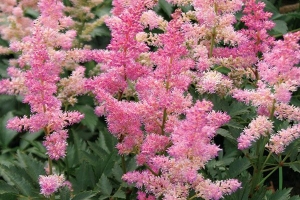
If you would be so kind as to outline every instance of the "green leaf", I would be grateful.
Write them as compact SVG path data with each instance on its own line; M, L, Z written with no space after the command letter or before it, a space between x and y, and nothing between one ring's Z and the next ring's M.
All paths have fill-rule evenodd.
M238 102L234 102L230 105L230 109L228 113L231 117L236 117L234 116L245 114L250 112L249 108L250 107L245 105L245 104Z
M71 195L70 192L69 188L67 187L63 187L60 191L60 200L70 200Z
M231 178L235 178L236 177L244 171L248 169L251 165L250 161L245 157L237 159L235 161L230 164L228 173Z
M9 144L18 134L17 132L6 128L7 121L12 118L14 117L11 110L11 112L7 113L4 117L0 118L1 122L0 120L0 141L2 145L3 145L5 149Z
M31 156L21 152L18 149L17 154L18 164L23 168L24 168L28 175L31 177L32 181L34 181L38 180L39 176L39 175L43 175L45 174L44 165L43 163L35 159Z
M226 126L236 129L240 129L240 130L244 129L244 126L239 123L236 121L232 119L229 121L230 122L226 124Z
M82 192L74 196L75 197L71 199L73 200L89 200L96 195L96 193L92 191L84 191L86 192Z
M115 146L117 143L117 142L116 138L105 129L103 130L101 130L99 134L99 138L96 142L97 145L103 149L108 153L109 153L114 150L115 150Z
M16 194L10 193L6 193L4 194L0 194L0 199L7 200L14 200L18 199L19 200Z
M3 165L0 165L0 172L3 177L13 184L18 191L22 194L29 197L30 196L34 196L35 193L39 193L38 192L34 187L32 183L28 181L27 177L25 178L24 174L20 168L12 166L8 167Z
M110 32L108 28L104 26L101 26L96 28L91 32L91 36L93 37L98 36L110 36L111 33Z
M299 172L300 174L300 161L296 162L294 162L289 164L289 167L295 171L295 172Z
M230 134L228 130L220 128L217 130L217 134L218 134L230 140L232 143L237 144L236 138L235 138Z
M300 200L300 196L298 195L297 196L293 196L288 200Z
M94 13L99 17L103 16L104 15L109 15L110 13L111 8L112 7L108 6L105 7L102 6L100 7L97 9L96 9Z
M115 194L112 196L115 198L126 199L126 195L124 191L120 190L122 189L120 187Z
M123 175L123 171L122 169L116 161L115 164L112 170L112 173L114 177L117 181L122 182L122 179L121 179Z
M291 190L292 190L291 188L285 189L287 188L281 190L277 190L275 193L271 194L269 198L267 199L272 200L285 200L289 199Z
M31 16L33 18L37 18L39 15L39 13L35 10L31 8L27 7L25 11L25 14Z
M78 106L74 106L74 109L79 111L80 112L84 114L84 118L81 122L82 124L86 126L87 126L93 133L95 129L97 124L98 118L95 114L93 108L87 105L81 106L83 105L76 105Z
M16 188L8 184L2 180L0 180L0 194L11 193L19 194L17 193L19 192L15 189Z
M171 15L173 11L172 5L167 2L164 0L159 0L159 5L165 13L169 16L171 16Z
M93 187L95 184L95 175L92 169L92 167L85 162L84 161L76 171L75 173L76 175L76 183L74 183L74 190L80 191L84 191L85 190L89 187Z
M227 73L231 72L231 70L227 68L222 66L223 67L219 66L214 69L215 70L223 74L229 74Z
M273 22L276 24L274 28L272 30L278 33L284 34L287 33L288 29L286 22L282 20L274 20Z
M103 149L97 144L93 142L88 141L89 148L93 151L93 153L99 157L99 158L103 158L103 157L107 156L107 154L105 150Z
M106 176L104 175L106 174L102 174L102 175L98 183L97 184L98 189L100 190L102 194L107 195L111 195L112 190L112 186L110 182Z
M20 149L24 150L26 148L35 140L43 134L44 134L43 131L39 131L35 133L32 133L28 132L23 135L21 140L20 141Z

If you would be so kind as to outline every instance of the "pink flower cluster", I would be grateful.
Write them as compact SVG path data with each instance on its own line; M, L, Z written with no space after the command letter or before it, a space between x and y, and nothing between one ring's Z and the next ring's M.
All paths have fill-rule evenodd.
M217 156L219 149L212 141L218 128L229 121L230 117L224 113L212 111L212 102L204 101L194 101L188 91L190 84L197 80L202 81L196 78L200 76L210 67L209 46L203 41L204 36L196 36L194 30L206 28L208 37L213 24L220 29L219 34L229 23L232 29L228 29L227 33L234 34L232 25L233 20L226 21L227 25L216 25L223 20L208 23L203 26L191 23L194 15L200 18L200 6L204 10L205 5L198 1L194 4L199 10L191 14L184 13L179 9L172 14L172 18L168 23L150 9L155 5L155 1L139 1L124 2L118 1L113 10L114 15L106 20L113 36L108 50L95 52L94 59L102 65L102 72L91 80L87 81L87 88L94 93L99 103L95 113L106 116L109 131L118 138L117 148L120 154L136 154L137 164L146 167L146 170L129 172L124 175L123 179L130 183L135 183L140 190L138 198L143 199L161 198L166 199L187 199L190 190L194 190L197 196L206 199L220 199L224 195L232 193L240 187L240 183L236 180L218 181L214 182L203 177L198 171L203 168L208 161ZM231 18L241 5L239 1L233 1L231 10L225 6L219 8L225 19L227 14ZM220 83L213 85L212 92L217 90L226 91L222 87L230 88L232 84L230 80L223 86L221 82L222 75L217 74ZM229 39L229 35L217 35L216 43L226 38L231 41L239 40L239 33L237 36ZM159 29L164 32L159 34L144 32L144 28ZM211 83L207 81L206 88L210 88ZM150 51L150 47L156 48L156 51Z
M7 127L14 130L35 132L43 129L46 135L43 144L46 148L49 158L55 160L65 157L68 137L67 126L77 123L84 117L78 111L68 112L62 110L62 106L74 105L77 101L75 96L92 92L97 101L95 111L97 115L106 117L108 129L118 140L117 148L120 154L134 154L138 165L143 169L125 173L123 179L129 183L134 183L139 190L138 199L163 199L167 200L188 199L191 190L198 197L205 199L218 199L235 191L242 185L235 179L213 181L205 178L199 171L204 168L208 161L216 157L221 149L212 141L218 128L230 121L230 117L225 113L214 111L212 102L194 99L189 90L193 85L201 95L215 93L221 96L231 95L237 100L257 107L258 116L244 130L238 140L238 149L246 149L260 137L271 137L266 147L273 153L281 153L287 145L300 136L299 131L300 109L289 104L293 93L300 85L300 68L295 66L300 62L299 32L288 34L282 40L276 41L267 33L275 24L269 20L272 14L264 11L264 3L253 0L166 0L178 7L171 16L171 20L167 21L153 11L158 2L157 0L113 0L112 16L106 18L105 22L111 31L112 39L106 50L72 49L78 33L70 28L76 23L69 17L64 15L65 8L61 0L40 0L35 8L40 11L40 15L36 20L32 21L24 17L23 4L6 1L0 7L4 14L14 13L17 28L29 27L18 35L12 35L12 31L7 27L0 32L3 38L11 41L10 49L21 53L16 63L12 61L8 71L10 79L0 80L0 93L23 95L23 103L28 103L31 108L31 116L15 117L8 122ZM62 175L40 176L41 194L48 197L67 183ZM75 63L90 61L95 60L101 67L100 74L89 79L84 77L85 68ZM297 122L289 128L273 133L273 118ZM236 32L233 25L236 21L235 13L243 9L243 15L241 20L247 27ZM240 82L247 75L255 85L255 89L248 90L239 88ZM65 69L74 70L68 78L59 78ZM186 13L180 10L180 5L190 5L194 8ZM220 67L228 68L230 72L226 75L216 71ZM75 7L81 4L74 1ZM86 17L93 18L93 14ZM29 6L31 1L26 1Z
M296 91L300 84L299 80L300 70L296 65L300 62L300 47L299 42L300 32L295 32L297 33L286 34L283 41L280 40L275 42L273 48L264 54L264 59L257 63L257 69L260 79L257 84L257 89L247 90L236 89L232 90L233 97L248 104L251 104L258 107L258 113L260 116L256 119L261 119L266 118L263 116L276 117L281 120L286 120L299 122L299 108L289 105L292 96L292 92ZM260 135L271 134L270 140L269 144L266 146L270 151L278 154L283 152L285 147L300 136L297 132L297 124L285 130L281 130L274 134L273 133L270 122L264 122L265 126L260 126L265 128L259 130L258 132L256 127L250 125L249 129L246 129L246 133L241 136L239 140L239 148L248 148L255 137L257 139ZM250 122L256 125L257 120ZM259 134L255 136L251 133ZM267 130L264 129L268 126Z
M40 193L41 192L45 197L49 197L50 196L56 192L62 187L68 187L71 191L72 189L72 187L70 182L69 181L65 181L65 177L62 175L57 175L55 174L53 175L44 176L40 175L39 178L39 183L41 187Z
M43 129L45 133L45 140L43 143L50 159L57 160L65 157L66 153L67 141L68 135L67 126L77 123L85 116L77 111L67 112L62 110L62 103L61 96L57 97L57 93L65 93L65 96L73 96L84 93L77 85L78 94L67 88L67 80L61 81L60 76L66 64L67 52L72 47L72 43L76 36L76 31L67 29L74 23L71 18L64 15L64 6L62 2L57 0L41 0L35 3L35 7L40 11L40 16L35 20L31 22L28 18L24 17L24 13L22 9L34 3L33 1L22 1L23 3L27 2L26 5L14 3L11 8L6 4L2 5L2 9L6 9L7 13L11 9L19 23L15 25L22 26L28 26L28 31L25 27L24 32L20 31L20 38L9 36L9 28L3 29L2 35L11 41L10 45L10 49L16 52L21 52L16 62L11 62L13 65L8 69L8 73L12 78L0 80L0 92L9 94L22 95L24 103L29 103L31 110L31 116L16 117L9 120L6 127L20 132L25 131L36 132ZM39 182L41 187L41 194L48 196L55 192L66 183L64 179L63 175L50 175L48 176L40 176ZM84 68L79 67L74 72L68 82L79 80L78 81L82 89L86 81L83 77ZM58 89L59 82L66 87L62 91ZM28 23L24 25L26 18Z

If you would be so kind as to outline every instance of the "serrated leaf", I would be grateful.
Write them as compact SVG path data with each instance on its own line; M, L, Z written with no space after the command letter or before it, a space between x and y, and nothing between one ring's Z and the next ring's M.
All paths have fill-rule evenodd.
M239 102L236 102L232 103L230 107L231 107L231 108L228 113L231 117L236 117L234 116L245 114L250 112L249 110L249 106L246 106L246 105Z
M112 173L114 177L117 181L122 182L122 179L121 179L123 175L123 171L121 167L120 167L118 163L115 163L115 164L112 170Z
M295 171L295 172L299 172L300 174L300 165L299 161L297 162L291 163L290 162L289 167Z
M74 183L74 188L76 188L75 190L79 191L83 191L87 189L89 187L93 187L95 184L95 175L93 172L92 167L85 162L83 162L78 169L77 169L75 173L76 175L76 183Z
M84 191L86 192L82 192L76 195L71 199L73 200L89 200L96 195L96 193L92 191Z
M103 149L108 153L109 153L115 149L115 146L117 142L113 135L108 132L109 131L104 130L99 132L99 138L96 143Z
M229 133L230 132L225 129L220 128L217 130L217 134L218 134L228 139L232 142L236 144L237 144L236 138L235 138Z
M300 196L298 195L294 196L293 196L288 200L300 200Z
M103 175L102 173L101 179L100 177L98 184L97 182L97 186L101 193L105 195L111 195L112 190L112 186L110 182L104 173Z
M226 126L236 129L240 129L240 130L244 129L244 126L243 126L239 123L232 119L229 121L230 122L226 124Z
M21 167L25 169L25 170L31 178L33 182L34 181L38 180L39 176L39 175L43 175L45 174L44 165L42 162L40 162L32 157L32 156L27 155L24 153L19 152L21 151L17 151L17 156L18 162Z
M71 195L70 192L69 188L67 187L62 187L64 188L60 189L60 200L70 200Z
M118 155L116 150L112 151L107 157L105 157L103 161L99 161L101 162L101 164L99 168L96 172L97 176L100 177L101 177L103 173L104 174L108 176L112 173L112 172L111 168L112 169L119 155Z
M291 188L285 189L287 188L281 190L277 190L275 193L271 194L269 198L267 199L272 200L285 200L289 199L291 190L292 190Z
M99 158L103 158L107 156L108 155L106 151L103 149L97 144L93 142L90 142L88 141L89 148L93 151L93 153L99 157Z
M28 132L23 135L21 140L20 141L20 146L19 144L20 149L24 150L24 149L28 147L32 142L33 141L39 137L43 134L44 134L43 131L39 131L35 133L32 133Z
M136 159L134 158L128 158L131 160L127 161L126 160L127 164L126 167L127 171L133 171L137 169Z
M120 190L122 189L120 187L115 194L112 196L115 198L126 199L126 195L124 191Z
M9 168L5 166L1 165L0 166L0 170L1 174L4 178L8 178L10 182L12 182L16 189L22 194L29 197L30 196L34 196L36 190L37 194L38 193L37 191L31 183L31 182L28 181L26 177L26 180L25 177L20 174L21 169L12 166Z
M81 151L82 159L82 160L87 162L91 165L95 167L100 163L98 162L102 162L102 160L99 160L99 158L93 154L88 153L84 151Z
M235 160L235 161L230 164L228 173L231 178L235 178L236 177L244 171L248 169L251 165L250 161L245 157L244 158L240 158Z
M19 194L17 193L19 192L15 189L16 188L12 186L1 180L0 181L0 194L11 193Z
M84 114L84 118L81 122L82 124L86 126L87 126L93 133L95 129L97 124L98 118L95 114L93 108L87 105L81 106L83 105L77 105L79 106L74 106L74 109L79 111L80 112Z

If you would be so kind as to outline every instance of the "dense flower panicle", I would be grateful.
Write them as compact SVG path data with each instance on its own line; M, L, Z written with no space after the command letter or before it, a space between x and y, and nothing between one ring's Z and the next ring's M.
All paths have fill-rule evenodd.
M36 9L37 2L35 1L31 1L33 2L27 4L26 2L20 1L7 1L5 0L1 2L0 9L0 34L3 39L10 41L16 41L30 34L30 29L32 25L33 20L28 17L25 16L23 9L25 10L25 9L29 7L33 9Z
M218 181L214 183L211 181L207 179L205 179L199 174L194 184L195 184L195 188L197 196L202 198L205 199L212 199L217 200L223 198L223 195L226 194L230 194L234 192L241 187L241 183L234 179L231 179L223 181Z
M159 28L163 29L167 22L160 16L156 14L153 10L149 10L145 12L143 12L143 13L140 20L142 24L143 24L146 29L147 26L151 30L155 28Z
M298 42L300 35L300 31L297 32L286 34L283 41L282 40L276 41L274 46L272 50L264 54L264 58L258 65L258 70L262 80L266 81L272 85L279 84L283 83L288 84L289 88L293 86L299 86L300 84L299 76L300 76L300 68L295 66L300 62L300 46Z
M245 7L243 11L243 16L240 20L245 23L245 24L248 28L247 29L243 29L240 31L248 37L247 43L246 45L245 43L243 48L247 48L249 53L255 54L258 52L264 52L268 51L270 47L271 47L274 40L274 38L270 36L267 32L267 31L272 29L275 25L275 23L270 20L272 13L264 11L265 3L261 2L257 2L254 0L250 0L245 2Z
M155 200L155 196L152 195L148 195L144 192L138 191L137 195L138 193L137 198L139 200Z
M44 176L40 175L39 178L39 182L41 189L40 193L44 195L45 197L49 197L50 196L56 192L57 192L59 188L63 186L65 182L65 177L62 175L57 175L55 174L53 175Z
M251 145L251 143L255 141L262 136L266 137L269 133L269 136L273 131L273 125L272 121L269 120L268 117L264 116L258 116L257 118L251 121L248 128L244 129L242 133L238 139L238 148L242 150L243 149L249 148Z
M197 102L192 108L187 111L185 120L183 120L175 130L171 137L173 145L168 149L168 153L172 156L179 159L186 157L193 159L197 162L198 166L202 166L209 160L215 157L220 149L215 145L211 144L211 140L216 133L216 130L223 124L229 121L230 117L228 115L221 113L210 113L212 104L209 102L204 101L202 102Z
M268 144L265 146L272 152L278 154L282 153L287 146L293 141L299 138L300 136L300 125L298 124L297 124L285 129L279 131L275 134L271 135L271 137Z
M228 78L220 73L216 71L207 71L209 72L204 72L200 78L199 76L199 80L197 84L197 88L200 93L216 93L221 95L225 95L232 89L233 85L232 81Z
M48 156L52 159L55 160L57 160L66 156L66 152L67 142L68 135L66 130L62 130L60 131L51 133L51 135L46 136L46 138L43 144L46 148Z
M25 86L25 82L26 78L25 77L25 73L21 70L14 67L9 67L7 70L8 75L10 76L10 80L8 79L6 79L0 80L0 93L4 93L12 95L25 95L27 91L27 87Z
M37 3L41 14L30 26L30 33L23 37L21 41L14 41L10 43L10 48L14 51L22 51L14 67L7 70L12 79L2 80L0 83L1 93L15 94L19 94L23 96L23 102L29 104L31 109L31 113L30 117L25 116L21 118L16 117L8 121L7 127L19 131L26 131L35 132L44 129L46 136L43 144L46 148L49 158L57 160L64 157L66 153L67 142L66 140L68 136L65 128L74 123L78 123L84 116L80 113L76 111L70 112L64 112L61 110L62 102L57 96L59 80L65 63L66 55L65 50L69 50L76 35L76 31L68 29L73 23L71 18L65 17L63 12L64 6L62 2L57 0L50 1L46 0L41 0ZM84 93L84 69L79 67L73 74L69 80L75 79L72 86L74 87L74 82L81 85L74 89L70 92L65 82L63 91L73 98L76 95ZM45 196L57 190L52 184L48 192L44 188L48 186L42 186L42 192ZM19 16L23 15L21 11L15 8L13 12ZM26 1L26 6L33 2ZM21 67L21 69L16 68ZM6 89L1 89L7 87Z
M148 134L144 140L143 143L140 148L140 152L137 156L137 164L139 165L143 165L143 164L148 162L151 157L155 156L155 154L160 152L164 152L164 151L170 143L170 141L168 137L166 136L154 134Z
M283 103L279 103L275 105L275 115L278 119L282 120L287 119L290 121L300 122L300 108L292 105L290 105Z
M271 91L271 88L267 87L266 83L262 82L263 81L258 81L258 88L255 90L249 90L233 89L232 92L233 97L240 101L244 102L247 104L251 104L257 107L262 106L269 108L271 108L273 104L274 99L274 95Z

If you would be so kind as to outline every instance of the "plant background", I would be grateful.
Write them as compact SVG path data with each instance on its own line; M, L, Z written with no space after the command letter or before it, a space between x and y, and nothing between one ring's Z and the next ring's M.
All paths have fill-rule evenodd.
M97 117L94 113L94 99L87 95L79 96L78 103L67 110L77 110L85 114L85 118L81 122L70 127L66 159L55 162L57 170L65 173L66 179L71 181L73 188L73 193L66 188L60 191L59 198L63 199L135 199L135 187L129 187L122 180L121 158L115 148L117 141L107 130L105 119ZM30 107L22 102L19 96L0 95L0 199L40 199L44 198L39 194L38 176L44 174L44 169L47 158L42 142L44 136L42 132L33 133L23 132L19 133L6 129L6 121L14 116L30 115ZM254 109L228 97L223 101L215 95L210 95L205 97L213 102L216 110L226 111L232 117L231 121L219 130L219 134L214 141L223 148L218 158L209 162L204 173L211 178L238 178L242 181L247 179L246 171L250 170L250 164L243 159L236 159L240 153L236 148L236 139L242 130L255 115ZM296 0L264 0L267 10L273 13L272 19L277 25L270 33L280 40L283 34L300 28L300 5L296 10L286 13L279 13L280 8L287 5L300 3ZM292 188L292 195L300 195L300 164L295 165L290 169L284 167L284 187ZM103 25L95 28L91 34L93 39L88 43L92 48L103 49L107 46L110 40L110 30ZM156 12L168 19L175 8L164 0L160 0ZM105 0L103 4L93 8L93 13L98 17L109 14L111 7L111 0ZM7 78L6 70L8 66L8 60L17 55L12 54L8 55L0 55L0 78ZM86 67L86 76L89 77L96 68L96 62L81 63ZM128 172L137 168L134 157L128 156L126 162ZM297 147L292 159L300 160L300 151L297 145L300 141L296 140L289 148ZM292 103L300 107L300 90L293 93ZM227 199L248 199L243 194L244 190L239 191ZM276 175L270 177L267 183L273 182L274 188L278 188ZM286 189L277 195L283 199L288 196L290 189ZM28 9L26 14L34 19L38 14ZM0 46L9 46L8 42L0 38ZM71 5L68 0L64 0L64 5ZM191 88L194 97L198 98L196 92ZM281 199L275 196L270 196L270 199ZM236 28L240 28L243 24L237 23ZM238 12L237 19L242 16ZM280 124L280 126L287 126L287 124Z

